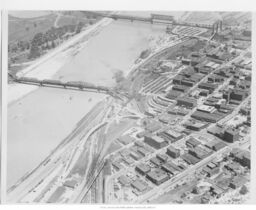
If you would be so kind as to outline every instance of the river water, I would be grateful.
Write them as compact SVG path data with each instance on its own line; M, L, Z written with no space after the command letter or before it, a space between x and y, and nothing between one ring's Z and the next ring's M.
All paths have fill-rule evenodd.
M11 186L26 173L33 169L70 133L77 123L95 104L106 96L101 94L48 88L39 88L13 103L8 106L8 140L7 144L8 148L7 155L7 187ZM113 74L121 69L126 75L142 51L148 48L150 44L150 37L159 35L165 33L165 28L160 26L153 26L150 24L134 22L134 23L123 21L114 21L94 37L90 39L83 49L76 55L62 66L53 77L66 81L79 80L90 82L95 84L112 86L116 83Z

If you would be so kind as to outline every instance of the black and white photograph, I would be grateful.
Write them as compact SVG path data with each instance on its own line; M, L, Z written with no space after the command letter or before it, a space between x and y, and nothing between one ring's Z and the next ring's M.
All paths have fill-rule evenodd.
M251 29L252 17L251 12L164 11L73 11L8 11L8 68L7 161L7 203L58 203L123 204L243 204L248 201L250 194L251 87L252 73Z
M1 8L1 21L0 117L0 205L13 208L53 207L98 209L150 209L165 209L179 206L188 208L228 206L242 208L256 203L256 128L255 124L256 109L255 58L256 42L256 6L248 0L234 0L233 4L223 1L209 2L198 0L190 2L161 0L149 2L107 0L94 2L85 0L59 1L46 0L37 4L31 1L3 0L4 4Z

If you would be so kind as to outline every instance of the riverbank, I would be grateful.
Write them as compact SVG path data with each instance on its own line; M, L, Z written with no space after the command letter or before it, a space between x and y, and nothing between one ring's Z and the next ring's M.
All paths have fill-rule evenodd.
M72 50L77 50L77 44L82 46L81 39L88 39L95 34L94 33L98 31L112 22L112 20L107 18L102 19L102 20L76 35L66 42L57 47L53 50L32 63L31 65L20 71L17 75L21 77L24 76L29 77L33 77L39 79L49 79L53 77L60 69L65 64L70 61L71 57ZM17 100L23 97L33 91L39 88L31 86L19 84L8 84L8 104L12 103Z

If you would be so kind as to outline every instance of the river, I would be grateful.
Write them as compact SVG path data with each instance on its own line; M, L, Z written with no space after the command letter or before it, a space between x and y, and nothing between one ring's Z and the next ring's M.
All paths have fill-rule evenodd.
M11 186L26 173L36 167L74 128L76 124L95 104L106 96L102 94L47 88L38 88L25 96L9 104L8 111L7 174L7 187ZM57 72L52 78L59 79L67 81L76 80L84 81L101 85L114 86L115 82L113 75L116 71L122 71L127 74L142 51L148 48L150 44L150 37L159 35L165 33L165 28L161 26L156 26L146 23L119 21L114 21L101 31L86 43L81 51L66 62Z

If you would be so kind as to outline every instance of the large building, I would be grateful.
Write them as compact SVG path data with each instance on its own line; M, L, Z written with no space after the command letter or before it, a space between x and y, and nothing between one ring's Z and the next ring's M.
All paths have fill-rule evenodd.
M194 138L190 137L186 142L186 146L191 147L189 148L193 148L201 144L199 141Z
M227 142L232 143L239 140L239 130L234 128L230 128L232 127L229 128L224 131L223 140Z
M135 167L135 170L139 172L140 174L144 175L150 172L151 170L150 166L146 165L148 164L141 163L139 164Z
M144 140L144 142L153 147L156 149L159 149L164 147L168 145L168 142L166 141L162 138L156 135L145 135Z
M196 105L197 104L195 99L188 97L181 97L177 99L177 104L178 106L182 106L186 107L191 108L195 107Z
M167 153L170 157L174 158L178 158L180 155L180 150L172 146L169 146L167 149Z
M216 89L217 85L212 83L207 83L203 82L199 84L198 87L202 89L209 90L210 92L210 93L214 91Z
M172 129L169 129L169 130L158 133L158 135L171 142L174 142L181 139L182 137L183 139L183 135L179 132L176 131Z
M146 176L148 179L157 185L159 185L167 181L169 178L168 174L164 171L160 169L156 169L153 171L149 172Z

